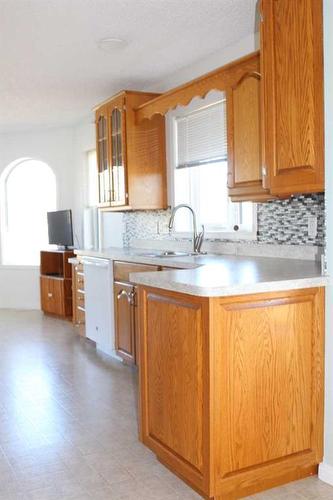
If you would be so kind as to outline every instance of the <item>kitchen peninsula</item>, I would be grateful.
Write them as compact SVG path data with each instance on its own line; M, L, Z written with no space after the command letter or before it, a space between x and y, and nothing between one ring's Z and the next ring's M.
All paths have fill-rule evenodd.
M323 395L323 343L324 287L328 279L322 275L319 262L302 260L228 255L209 255L166 258L135 249L110 249L102 252L79 252L113 260L174 268L157 272L132 273L129 280L138 286L139 333L140 417L141 441L154 451L160 460L207 499L223 500L238 498L315 473L322 457Z

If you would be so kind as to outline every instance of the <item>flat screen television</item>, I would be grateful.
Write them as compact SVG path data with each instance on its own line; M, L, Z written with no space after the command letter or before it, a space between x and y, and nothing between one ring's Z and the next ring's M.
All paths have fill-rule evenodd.
M71 210L61 210L47 213L48 228L49 244L54 244L66 248L73 247L73 239L72 218L72 214Z

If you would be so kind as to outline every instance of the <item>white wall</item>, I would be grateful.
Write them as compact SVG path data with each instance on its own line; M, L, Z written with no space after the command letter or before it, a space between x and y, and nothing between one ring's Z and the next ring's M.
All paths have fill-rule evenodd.
M326 192L326 206L327 210L326 217L327 239L327 258L328 272L331 277L331 285L327 288L326 295L326 336L325 357L326 361L325 376L325 426L324 461L319 470L319 478L333 485L333 334L333 283L332 279L333 273L333 165L333 96L332 92L333 86L333 4L332 0L324 0L324 29L325 83L325 138Z
M0 268L0 308L21 309L39 309L40 305L39 274L39 267L36 267L4 266Z
M95 126L92 114L90 122L83 123L74 128L73 133L73 138L74 142L73 147L73 174L74 178L73 197L73 227L78 240L78 242L75 242L76 246L83 247L83 209L87 203L87 184L88 180L87 175L87 152L96 148L95 137Z
M40 132L33 132L5 134L0 134L0 175L5 167L18 158L29 157L46 162L53 170L56 176L57 184L57 201L59 209L73 208L73 188L74 184L73 153L74 137L73 130L69 128L62 129L51 129ZM0 266L0 308L21 308L36 309L40 307L39 292L39 268L32 268ZM22 242L22 251L24 251L24 242Z

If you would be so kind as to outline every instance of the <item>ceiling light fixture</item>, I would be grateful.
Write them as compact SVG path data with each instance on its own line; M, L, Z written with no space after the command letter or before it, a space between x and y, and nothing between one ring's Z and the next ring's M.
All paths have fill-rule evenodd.
M97 42L98 47L102 50L104 50L108 52L124 47L127 43L126 41L120 38L112 37L109 37L101 39Z

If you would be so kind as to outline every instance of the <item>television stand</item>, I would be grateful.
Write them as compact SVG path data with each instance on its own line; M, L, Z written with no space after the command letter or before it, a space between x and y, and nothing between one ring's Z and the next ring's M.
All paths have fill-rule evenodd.
M67 319L72 319L72 273L71 264L68 263L68 259L74 256L73 250L43 250L40 254L40 280L41 302L41 308L44 313Z
M57 251L72 251L74 250L74 246L63 246L59 245L61 246L58 245L57 247Z

